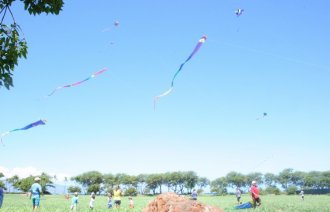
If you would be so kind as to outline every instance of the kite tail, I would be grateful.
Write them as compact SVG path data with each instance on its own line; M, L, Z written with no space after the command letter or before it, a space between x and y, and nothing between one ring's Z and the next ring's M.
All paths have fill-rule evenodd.
M11 132L8 131L3 133L0 135L0 140L3 146L5 146L3 142L3 137L4 137Z
M64 87L58 87L51 92L51 93L44 97L48 97L53 95L54 93L63 88Z
M159 95L154 98L154 111L156 107L156 102L162 97L169 95L172 91L173 89L173 84L170 88L170 89L163 93Z

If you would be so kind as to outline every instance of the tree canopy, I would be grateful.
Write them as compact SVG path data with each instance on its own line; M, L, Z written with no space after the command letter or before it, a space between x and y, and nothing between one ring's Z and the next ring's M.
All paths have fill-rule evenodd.
M3 86L8 89L13 86L13 73L15 68L18 64L18 59L24 57L22 58L27 58L28 46L22 30L18 23L16 21L13 13L11 9L12 4L17 0L0 0L0 16L1 20L0 25L0 88ZM58 15L62 8L64 4L63 0L49 0L45 1L39 0L20 0L24 5L24 9L30 13L28 14L38 15L42 13L50 14L49 13ZM5 19L7 15L9 18ZM9 23L5 23L6 20Z

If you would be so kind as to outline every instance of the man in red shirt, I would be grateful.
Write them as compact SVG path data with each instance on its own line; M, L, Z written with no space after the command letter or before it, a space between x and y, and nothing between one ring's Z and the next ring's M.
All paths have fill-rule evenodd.
M252 181L252 184L250 190L252 196L253 202L253 207L256 208L256 206L260 206L261 204L261 200L259 196L259 189L258 189L256 181Z

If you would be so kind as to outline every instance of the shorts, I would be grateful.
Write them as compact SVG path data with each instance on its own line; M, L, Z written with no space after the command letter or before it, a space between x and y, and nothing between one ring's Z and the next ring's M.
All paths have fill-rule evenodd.
M72 204L70 208L72 210L76 210L77 206L76 204Z
M116 200L113 202L117 205L121 205L121 200Z
M39 206L40 204L40 197L32 197L32 202L33 206Z
M261 200L258 196L258 198L254 198L253 201L254 205L253 203L254 209L256 206L260 206L261 204ZM258 204L257 205L257 203L258 203Z

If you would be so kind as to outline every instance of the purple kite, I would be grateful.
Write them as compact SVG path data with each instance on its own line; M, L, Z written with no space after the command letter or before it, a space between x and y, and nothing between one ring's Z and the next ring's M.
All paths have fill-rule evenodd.
M76 86L82 84L82 83L87 81L101 74L106 71L107 71L107 68L105 68L93 74L89 77L81 81L77 82L76 82L72 84L61 86L60 86L55 89L49 94L46 96L52 96L55 92L64 88L66 88Z
M185 64L186 63L196 54L204 42L205 42L207 38L206 34L199 39L199 40L196 46L193 51L187 59L182 63L177 71L174 75L172 79L171 86L168 90L161 94L155 97L154 102L154 109L155 107L157 99L158 101L161 97L169 95L172 91L174 86L174 81L176 77L179 73Z
M40 120L38 121L37 121L26 126L22 128L19 128L15 129L2 133L0 137L1 139L1 143L3 143L2 140L2 138L12 132L17 131L23 130L27 130L33 127L35 127L39 125L45 125L47 121L48 120Z

